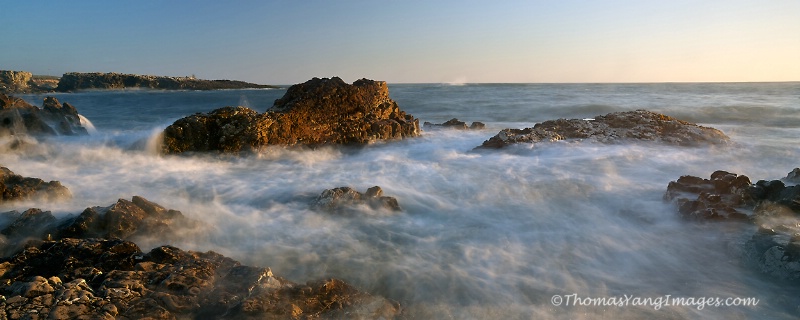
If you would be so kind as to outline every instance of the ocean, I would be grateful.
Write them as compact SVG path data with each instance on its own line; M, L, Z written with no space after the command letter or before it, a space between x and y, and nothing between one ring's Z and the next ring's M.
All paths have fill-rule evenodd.
M54 203L16 203L0 207L4 211L38 207L62 216L139 195L209 225L201 231L188 231L177 240L152 239L138 243L144 251L166 243L186 250L215 251L249 265L270 267L275 274L299 283L332 276L402 304L404 319L691 319L702 318L749 319L753 318L794 319L800 312L800 287L769 278L744 262L742 247L756 229L748 224L684 221L674 206L661 200L669 182L687 174L706 178L717 169L748 175L752 180L781 178L800 164L800 82L788 83L568 84L389 84L390 94L403 110L424 121L439 123L455 118L486 123L485 130L425 130L421 137L357 147L289 148L273 147L256 154L236 156L164 156L156 154L158 133L179 118L225 106L242 105L264 112L286 89L260 90L178 91L123 90L52 94L62 102L73 104L94 129L89 136L53 138L39 141L25 152L3 151L0 163L20 175L60 181L74 193L71 201ZM552 118L582 118L635 109L646 109L722 130L734 141L729 146L683 147L646 143L610 145L574 142L514 146L500 150L472 150L503 128L524 128ZM385 195L397 197L402 213L366 209L358 214L342 216L310 210L309 203L324 190L347 185L361 191L381 185ZM705 305L700 298L758 298L756 306ZM40 106L45 95L21 95L26 101ZM676 297L688 298L681 304L664 302Z

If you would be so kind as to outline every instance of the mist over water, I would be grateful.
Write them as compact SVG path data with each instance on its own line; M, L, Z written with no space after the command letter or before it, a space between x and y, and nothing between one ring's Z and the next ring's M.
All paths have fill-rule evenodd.
M799 165L800 83L766 84L538 85L391 85L390 94L404 110L423 121L440 123L453 118L487 123L487 129L478 131L427 130L421 138L350 148L291 149L275 147L245 156L196 155L189 157L158 156L154 151L157 134L179 117L224 106L246 104L259 112L268 109L286 90L237 90L198 92L123 91L56 94L57 99L74 105L98 130L89 137L61 137L40 141L27 152L0 154L0 163L21 175L61 181L75 197L64 203L17 203L2 210L23 210L33 205L63 215L138 195L208 224L201 230L189 231L173 243L152 239L137 243L145 250L167 243L187 250L216 251L247 264L271 267L275 274L297 282L336 276L365 290L400 302L408 319L629 318L685 319L702 318L792 318L800 312L800 290L760 275L755 269L741 263L741 244L751 236L753 227L743 224L696 223L682 221L672 206L661 201L668 182L686 174L704 177L719 169L747 175L753 179L778 179ZM520 145L498 151L471 150L505 127L521 128L555 118L589 118L609 112L646 109L721 129L735 141L728 147L685 148L651 144L606 145L565 142L541 145ZM761 300L756 307L650 307L601 307L553 306L551 296L575 293L582 297L624 296L755 297ZM311 210L308 203L325 189L348 185L362 191L377 185L400 202L402 213L364 209L358 215L340 216ZM33 104L41 104L42 96L22 96Z

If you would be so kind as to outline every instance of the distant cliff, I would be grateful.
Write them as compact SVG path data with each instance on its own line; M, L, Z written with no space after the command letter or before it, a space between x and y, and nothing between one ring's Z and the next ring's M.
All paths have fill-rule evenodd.
M0 93L30 93L51 91L55 88L58 81L58 77L42 76L32 75L30 72L22 71L0 70Z
M108 89L141 88L173 90L204 90L227 89L260 88L278 88L274 86L249 83L241 81L229 80L207 80L197 79L193 77L174 77L112 73L74 73L65 73L61 78L55 90L62 92L90 89Z

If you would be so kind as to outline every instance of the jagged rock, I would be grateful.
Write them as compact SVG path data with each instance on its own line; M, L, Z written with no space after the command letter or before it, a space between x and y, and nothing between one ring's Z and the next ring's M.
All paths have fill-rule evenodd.
M32 79L32 75L30 72L20 71L0 70L0 92L5 93L23 93L29 91L29 83Z
M227 89L258 88L278 88L274 86L254 84L241 81L223 80L209 80L197 79L193 77L174 77L113 73L82 73L73 72L69 73L65 73L61 78L55 90L63 92L86 89L112 89L135 88L143 88L173 90L204 90Z
M429 122L424 122L423 129L430 130L436 129L447 128L463 130L480 130L485 128L485 124L481 122L472 122L472 124L468 126L465 122L460 121L455 118L452 119L440 124L437 124Z
M71 192L58 181L54 181L46 182L39 178L25 177L16 174L6 167L0 167L0 202L16 200L39 199L51 201L71 198Z
M644 110L612 113L590 119L562 119L546 121L538 124L531 128L519 129L505 129L482 144L480 148L501 148L511 144L549 142L563 140L579 140L606 143L616 143L626 141L652 141L668 144L681 145L723 144L729 142L729 137L717 129L701 126L664 115Z
M751 188L751 183L748 177L744 175L739 175L724 171L717 171L711 174L711 179L704 179L692 176L682 176L677 180L669 183L664 199L668 201L672 201L678 206L680 214L686 217L706 219L749 219L748 211L741 208L748 205L752 207L755 202Z
M332 189L326 189L311 203L312 208L337 213L346 213L352 211L355 207L362 206L367 206L373 209L384 209L392 211L400 211L402 210L397 201L394 197L383 196L383 191L379 186L375 186L368 189L365 193L361 193L349 187L340 187Z
M787 174L787 177L783 178L782 180L789 182L796 183L800 183L800 168L796 168Z
M0 136L34 135L35 136L88 134L86 128L82 126L78 112L76 108L68 103L60 104L56 98L50 97L45 97L42 110L20 99L0 93Z
M787 186L780 180L761 180L751 185L749 177L722 171L715 171L710 180L692 176L683 176L676 181L670 182L664 198L677 204L679 212L686 217L714 220L739 220L750 221L758 227L758 231L744 244L745 257L762 272L781 280L800 281L800 186Z
M0 254L9 254L20 249L25 239L54 240L66 238L117 238L135 241L157 238L161 241L176 241L180 231L188 231L202 228L202 223L187 218L179 211L168 209L135 195L131 201L120 199L109 207L93 207L87 208L80 214L76 216L69 216L58 219L54 218L50 212L32 208L21 214L14 212L3 213L0 222L0 233L6 237L6 243L0 243Z
M221 319L347 318L352 319L391 319L399 313L399 305L383 298L369 295L337 279L314 281L301 285L273 275L270 269L245 266L236 261L213 252L184 251L170 246L158 247L145 254L134 243L117 239L64 239L57 241L45 241L0 262L0 317L12 319L46 317L61 319L78 318L137 319L147 317L163 319L186 318Z
M417 136L419 132L418 120L400 110L396 103L389 98L388 88L385 82L361 79L350 85L338 78L326 79L315 78L304 83L291 86L282 98L275 101L274 106L262 115L245 107L227 107L215 110L207 114L196 114L179 120L165 129L163 141L163 153L174 154L190 151L212 151L232 152L252 150L268 145L287 145L363 144L378 140L395 139Z

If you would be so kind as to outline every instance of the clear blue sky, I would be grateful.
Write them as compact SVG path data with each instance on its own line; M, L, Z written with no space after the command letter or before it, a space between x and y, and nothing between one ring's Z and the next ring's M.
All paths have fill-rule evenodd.
M314 77L340 76L348 82L363 77L394 82L591 82L774 81L800 81L800 0L608 1L192 1L0 1L3 22L0 26L0 69L30 71L36 74L60 75L65 72L116 72L178 76L189 75L210 79L235 79L268 84L292 84Z

